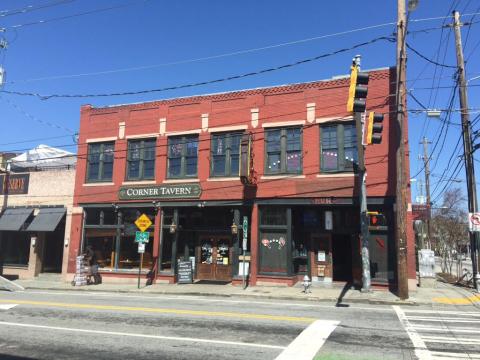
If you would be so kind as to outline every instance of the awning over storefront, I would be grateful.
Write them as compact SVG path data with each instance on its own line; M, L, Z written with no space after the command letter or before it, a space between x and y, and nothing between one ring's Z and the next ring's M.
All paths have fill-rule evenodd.
M54 231L65 214L66 210L65 208L41 208L36 216L26 230L27 231L44 231L46 232L50 231Z
M34 208L7 208L4 212L0 218L0 231L19 231L25 222L32 213Z

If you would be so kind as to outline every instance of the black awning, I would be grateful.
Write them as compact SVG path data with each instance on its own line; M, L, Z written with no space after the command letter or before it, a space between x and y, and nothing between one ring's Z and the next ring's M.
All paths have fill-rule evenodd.
M30 216L33 212L33 208L7 208L3 213L0 219L0 231L19 231Z
M38 213L26 230L27 231L43 231L47 232L50 231L54 231L65 214L66 210L65 208L40 208Z

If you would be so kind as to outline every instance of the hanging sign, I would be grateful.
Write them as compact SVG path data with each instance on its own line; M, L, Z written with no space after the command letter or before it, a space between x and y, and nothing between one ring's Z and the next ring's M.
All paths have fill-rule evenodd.
M480 213L476 212L478 213L469 213L469 229L471 232L475 232L480 231Z

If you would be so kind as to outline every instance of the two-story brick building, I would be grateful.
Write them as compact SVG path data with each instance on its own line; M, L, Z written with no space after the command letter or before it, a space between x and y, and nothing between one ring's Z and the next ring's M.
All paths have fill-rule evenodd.
M317 281L361 281L361 261L359 235L358 179L356 175L357 139L352 116L346 112L349 79L345 77L322 81L99 108L86 105L81 108L81 117L69 263L68 272L74 275L75 257L87 246L93 247L105 282L137 277L140 259L134 239L137 230L134 222L143 213L152 220L143 260L144 276L150 271L156 281L176 282L178 260L192 261L195 280L238 281L242 269L242 223L245 216L249 225L246 258L249 266L250 284L273 283L293 284L307 274ZM369 146L366 151L368 208L385 214L388 226L372 233L370 244L372 279L373 284L395 284L394 210L396 173L394 140L399 137L389 115L394 113L394 99L391 95L395 72L392 67L371 71L367 108L385 114L384 137L381 144ZM244 184L239 177L239 169L249 153L253 161L254 184ZM410 287L415 287L414 238L410 231L408 239L408 260Z

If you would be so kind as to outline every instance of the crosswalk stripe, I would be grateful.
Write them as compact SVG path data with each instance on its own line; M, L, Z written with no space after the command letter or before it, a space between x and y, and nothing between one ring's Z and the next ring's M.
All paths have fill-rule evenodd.
M464 353L442 352L441 352L431 352L433 359L480 359L480 354Z
M477 319L471 319L473 320L468 319L464 319L446 318L435 318L431 317L407 316L409 317L406 317L410 322L411 320L416 321L421 321L442 322L449 322L470 323L477 323L480 321Z
M472 328L461 328L439 327L420 325L414 325L410 324L410 327L415 329L418 331L435 331L448 332L469 333L476 334L480 334L480 330L479 330Z
M419 360L430 360L431 356L430 352L427 348L425 343L415 329L411 328L408 320L405 314L402 309L398 305L392 306L398 317L400 321L410 338L413 344L415 350L415 354Z
M429 310L425 310L407 309L409 310L404 310L404 313L408 315L410 313L411 313L431 314L436 315L443 314L452 315L467 316L480 317L480 313L478 312L468 312L448 311L443 311Z
M455 344L464 344L471 345L480 344L480 338L479 340L475 339L461 338L441 337L426 336L422 336L423 341L425 342L429 342Z
M302 332L275 360L309 360L314 358L316 354L323 345L329 336L339 324L339 321L317 320L304 330ZM315 338L315 342L311 340Z

